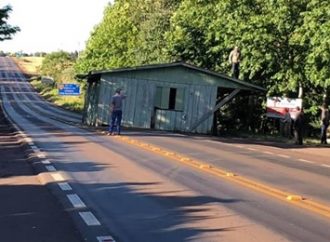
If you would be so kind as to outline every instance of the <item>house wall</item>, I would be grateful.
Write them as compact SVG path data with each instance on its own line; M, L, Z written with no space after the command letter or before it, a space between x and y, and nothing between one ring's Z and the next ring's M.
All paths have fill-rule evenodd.
M97 125L109 123L109 113L111 98L117 88L122 88L127 96L123 103L123 126L129 127L146 128L150 128L152 117L156 117L155 122L155 128L160 130L181 131L188 131L193 124L206 112L210 110L215 106L217 90L217 86L213 86L193 75L189 75L193 80L188 81L184 75L188 75L182 72L171 72L163 73L146 71L136 75L133 73L116 73L102 74L100 82L99 100L97 107ZM171 110L155 109L156 87L182 88L184 90L183 105L183 109L179 111L175 110ZM213 115L208 120L202 123L195 131L199 133L209 133L212 127Z
M115 77L106 75L102 75L101 80L100 95L98 105L98 110L97 115L99 124L109 124L109 112L110 108L111 98L114 95L117 88L122 88L124 92L127 97L123 102L123 115L122 124L127 127L150 128L150 124L152 107L154 96L154 85L150 84L148 80L138 80L129 78L121 77Z
M85 97L83 117L83 123L93 126L97 125L97 107L99 98L100 84L99 82L93 82L88 84L88 87L87 92Z

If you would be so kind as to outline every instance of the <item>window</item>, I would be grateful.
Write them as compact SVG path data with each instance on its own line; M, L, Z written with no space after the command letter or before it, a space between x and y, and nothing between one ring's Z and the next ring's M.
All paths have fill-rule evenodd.
M177 89L175 88L170 88L169 97L169 104L168 109L171 110L175 110L176 99Z
M155 102L155 106L160 109L171 110L179 111L183 111L183 107L184 89L182 88L159 87L158 88L157 86L156 93Z

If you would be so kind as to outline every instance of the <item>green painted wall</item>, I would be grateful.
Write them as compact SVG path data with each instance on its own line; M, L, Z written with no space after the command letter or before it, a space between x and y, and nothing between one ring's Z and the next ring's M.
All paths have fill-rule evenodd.
M94 125L107 125L109 122L109 113L111 98L114 94L117 88L122 88L127 96L123 104L123 126L129 127L146 128L150 128L153 122L155 129L174 131L188 131L196 121L215 106L218 87L247 89L247 87L213 75L209 75L193 69L177 66L143 70L119 72L107 72L101 74L100 80L98 85L93 86L90 90L86 112L89 112L86 116L89 124ZM163 102L167 99L157 97L157 88L176 88L178 97L183 100L179 100L176 105L181 107L176 110L155 109L156 103ZM212 127L213 115L194 130L198 133L210 133ZM90 94L92 92L97 95L97 98ZM166 90L162 93L169 93Z

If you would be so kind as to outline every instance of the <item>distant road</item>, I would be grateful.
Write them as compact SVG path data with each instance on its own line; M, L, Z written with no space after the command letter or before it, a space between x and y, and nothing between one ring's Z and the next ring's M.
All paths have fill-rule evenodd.
M10 58L0 58L0 73L1 95L4 107L9 116L32 140L28 139L47 170L45 177L58 187L56 193L60 201L68 204L77 212L73 218L79 228L91 238L110 236L121 242L167 242L254 241L330 241L330 218L296 206L291 202L285 202L261 192L257 192L251 189L172 159L133 145L120 138L105 136L97 132L80 127L81 116L58 108L46 102L35 93ZM301 152L294 147L290 149L275 147L271 144L254 144L247 140L213 139L209 137L193 137L162 132L125 131L123 136L137 141L155 145L176 153L180 153L192 159L201 160L214 167L220 167L239 175L284 191L288 191L330 206L330 161L323 150L320 154Z

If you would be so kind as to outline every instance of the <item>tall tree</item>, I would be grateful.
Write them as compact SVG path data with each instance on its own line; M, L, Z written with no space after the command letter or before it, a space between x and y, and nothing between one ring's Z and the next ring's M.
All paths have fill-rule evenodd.
M306 75L310 81L312 86L322 89L323 94L329 95L330 89L330 14L330 2L326 0L311 0L307 6L306 11L302 14L304 18L304 22L300 29L297 30L295 34L295 41L306 48L305 71Z
M7 5L2 8L0 8L0 41L2 41L7 40L12 38L12 34L13 36L16 32L20 31L19 27L15 26L12 26L7 23L8 17L9 19L9 14L12 10L11 6Z
M178 59L191 62L200 66L223 72L229 72L228 56L230 49L237 45L241 48L243 56L241 78L268 88L271 93L296 90L298 80L304 79L299 62L303 59L301 55L301 46L291 42L291 37L295 29L300 26L303 20L300 14L305 8L307 0L276 0L272 1L254 0L244 0L240 1L230 0L219 1L215 0L202 1L196 0L184 0L171 22L171 32L167 34L169 53Z
M76 66L79 72L85 72L94 69L102 69L137 65L163 62L168 59L164 52L166 44L164 38L164 34L169 28L170 18L175 8L180 1L176 0L118 0L106 7L103 19L100 24L96 26L89 39L85 50L81 55Z

